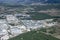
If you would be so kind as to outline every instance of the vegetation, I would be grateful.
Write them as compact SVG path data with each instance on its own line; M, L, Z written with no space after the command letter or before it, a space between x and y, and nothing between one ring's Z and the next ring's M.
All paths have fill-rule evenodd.
M25 33L22 34L16 37L9 39L10 40L60 40L56 38L49 35L47 35L43 33L40 32L40 30L36 31L33 31Z
M27 14L31 15L31 19L49 19L53 17L47 14L35 12L31 12Z
M48 14L44 13L32 12L28 12L30 13L26 13L28 14L32 17L30 18L34 20L39 20L48 19L55 18L53 19L60 18L60 16L52 16Z
M56 33L56 27L53 26L53 27L47 29L51 31L48 32L52 34Z
M52 4L50 5L38 5L30 6L36 10L34 11L46 10L47 10L50 9L48 10L55 9L60 9L60 4L55 4L57 5Z
M47 32L47 29L45 28L41 28L40 31L45 32Z

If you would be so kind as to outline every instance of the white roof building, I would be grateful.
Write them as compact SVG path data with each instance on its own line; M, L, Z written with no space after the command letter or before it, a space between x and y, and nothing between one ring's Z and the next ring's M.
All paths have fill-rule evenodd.
M23 33L21 29L17 28L13 28L11 29L10 30L12 35L15 36L19 35L19 34Z
M1 40L8 40L10 38L8 37L10 36L6 35L2 37L1 36Z
M10 24L10 33L14 36L16 36L20 34L25 33L23 32L27 30L25 26L23 25L11 26Z
M8 28L6 20L1 19L0 22L0 29L7 29Z
M18 21L18 20L15 16L11 15L6 15L6 20L7 18L8 23L14 23L12 24L16 23L17 25Z
M6 23L6 20L4 19L0 19L0 23Z
M0 37L2 35L6 35L7 34L7 30L3 29L5 30L0 30Z
M0 22L0 29L4 30L2 29L8 29L8 28L7 24L1 24Z
M31 28L34 29L46 26L40 21L32 20L21 20L27 28Z

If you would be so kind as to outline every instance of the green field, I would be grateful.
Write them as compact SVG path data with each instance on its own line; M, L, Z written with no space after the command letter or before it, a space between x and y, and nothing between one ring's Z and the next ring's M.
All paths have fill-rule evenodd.
M27 13L32 17L30 18L34 20L38 20L43 19L41 20L45 19L49 19L53 17L52 16L44 13L33 12L29 12L31 13Z
M13 38L12 38L8 40L60 40L56 38L49 35L47 35L43 33L40 32L40 30L38 31L33 31L25 33Z

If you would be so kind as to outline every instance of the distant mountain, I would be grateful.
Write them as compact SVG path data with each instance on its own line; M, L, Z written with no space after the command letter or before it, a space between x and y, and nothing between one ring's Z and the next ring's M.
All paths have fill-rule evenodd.
M60 3L60 0L0 0L0 3L4 3L11 4L26 4L37 3Z

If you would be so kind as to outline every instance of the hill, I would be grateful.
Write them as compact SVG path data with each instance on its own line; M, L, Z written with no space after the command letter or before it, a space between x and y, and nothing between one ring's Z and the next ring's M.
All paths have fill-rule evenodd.
M43 33L42 33L39 31L33 31L25 33L13 38L9 39L10 40L60 40L56 38L49 35L47 35Z

